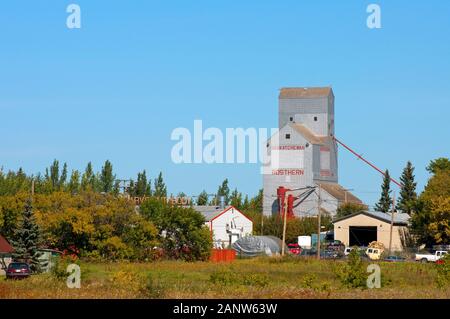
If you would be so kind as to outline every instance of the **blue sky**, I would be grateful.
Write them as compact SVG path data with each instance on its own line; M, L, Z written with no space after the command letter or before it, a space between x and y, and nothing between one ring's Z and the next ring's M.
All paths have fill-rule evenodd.
M252 195L263 185L257 164L175 165L170 158L172 130L177 127L192 128L194 119L201 119L206 127L277 127L277 91L284 86L332 86L336 97L336 136L383 169L388 168L397 179L407 160L411 160L416 167L416 176L421 191L428 177L425 167L431 159L449 155L450 125L450 1L230 1L24 1L3 2L0 8L0 163L6 170L21 167L31 173L43 171L54 158L68 162L70 168L83 169L90 159L98 170L106 159L111 160L119 178L133 177L143 168L153 177L162 170L171 193L183 192L194 195L205 189L212 193L226 176L232 186ZM377 200L381 181L379 174L340 147L339 162L340 183L371 205ZM369 30L366 25L366 8L371 2L381 5L382 30ZM81 6L82 29L70 31L66 26L66 8L71 2Z

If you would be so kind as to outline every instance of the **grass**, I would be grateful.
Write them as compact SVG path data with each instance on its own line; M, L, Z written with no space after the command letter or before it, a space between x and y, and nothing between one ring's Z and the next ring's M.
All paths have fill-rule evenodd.
M64 279L59 279L50 274L36 275L24 280L12 281L0 276L0 298L172 298L297 298L301 299L316 298L450 298L450 286L443 289L437 288L435 265L415 263L380 263L383 286L379 289L354 289L344 288L335 274L335 269L342 261L337 261L291 258L282 259L274 258L239 259L230 264L206 262L189 263L178 261L165 261L150 263L130 263L126 262L110 263L80 263L82 276L80 289L68 289Z

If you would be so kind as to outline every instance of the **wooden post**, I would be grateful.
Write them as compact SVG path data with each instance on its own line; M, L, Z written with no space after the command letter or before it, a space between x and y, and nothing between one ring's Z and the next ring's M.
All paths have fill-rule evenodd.
M318 229L317 248L317 259L320 259L320 250L321 242L320 238L321 226L321 187L319 183L318 194Z
M285 243L286 237L287 219L287 193L286 191L284 202L284 209L283 224L283 228L282 245L282 256L286 255L285 254Z
M395 205L395 193L394 191L393 196L392 202L391 217L390 232L389 247L389 256L391 255L392 245L393 227L394 223Z

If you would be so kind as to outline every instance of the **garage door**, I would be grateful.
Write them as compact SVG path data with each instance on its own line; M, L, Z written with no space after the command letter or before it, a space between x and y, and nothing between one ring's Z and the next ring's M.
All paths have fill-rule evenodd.
M375 241L377 241L377 227L375 226L350 226L349 233L349 242L350 246L368 246L370 242Z

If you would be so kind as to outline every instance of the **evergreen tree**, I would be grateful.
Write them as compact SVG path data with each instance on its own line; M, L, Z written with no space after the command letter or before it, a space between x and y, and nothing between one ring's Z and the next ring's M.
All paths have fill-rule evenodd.
M59 180L59 188L64 190L66 182L67 181L68 173L67 163L64 163L63 168L60 179Z
M162 172L160 172L157 179L155 180L154 185L154 196L157 197L167 197L167 188L165 184L162 176Z
M129 184L126 190L126 193L128 193L128 195L132 196L136 196L136 189L134 180L130 179Z
M218 204L220 201L220 197L223 196L224 196L225 205L228 205L230 200L230 190L228 184L228 179L225 179L219 187L217 193L217 200Z
M99 180L100 184L100 188L102 192L109 193L113 191L115 177L113 174L113 167L110 161L108 160L107 159L102 169Z
M32 210L31 201L28 201L25 208L21 225L16 231L12 243L15 250L12 257L16 260L23 261L29 263L32 272L37 273L41 272L41 267L44 266L39 259L43 253L38 252L38 249L41 244L41 239L39 227L36 223Z
M426 168L431 174L435 175L441 170L450 170L450 160L447 158L438 158L438 159L431 161L427 168Z
M384 176L383 183L381 189L381 196L378 202L375 206L375 210L386 213L390 211L390 209L392 202L390 195L391 192L390 187L390 177L389 172L390 171L386 170Z
M250 204L249 200L248 195L245 195L245 197L241 207L242 210L246 210L249 209Z
M251 209L251 210L262 214L263 206L263 189L258 190L258 194L250 200L249 209Z
M234 206L235 208L240 209L242 205L242 194L238 192L237 188L235 188L235 189L232 193L230 199L230 205Z
M202 206L207 205L208 201L208 195L206 191L204 190L198 195L197 200L197 205Z
M71 174L70 180L68 186L68 191L72 194L76 194L79 192L80 188L80 174L78 170L73 170Z
M146 171L145 170L141 173L138 173L137 181L135 187L135 195L138 196L150 196L151 194L151 183L147 181Z
M417 185L415 181L414 174L414 168L411 162L408 161L406 166L403 171L402 175L400 179L402 187L400 191L400 195L396 208L404 213L411 214L413 208L417 199L416 186Z

